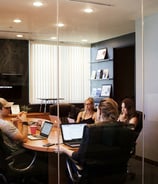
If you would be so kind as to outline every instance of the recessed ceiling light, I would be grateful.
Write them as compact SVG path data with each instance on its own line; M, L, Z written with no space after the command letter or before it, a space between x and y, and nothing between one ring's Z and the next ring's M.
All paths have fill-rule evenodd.
M43 5L43 3L39 1L35 1L33 4L34 6L39 7Z
M56 37L51 37L52 40L56 40L58 38Z
M82 39L82 42L87 42L89 40L85 39Z
M18 23L20 23L23 22L19 19L14 19L13 22Z
M57 26L59 27L63 27L65 25L62 23L58 23Z
M84 9L84 12L87 13L92 13L93 11L93 9L89 8Z
M18 37L20 38L24 36L20 34L19 34L15 36Z

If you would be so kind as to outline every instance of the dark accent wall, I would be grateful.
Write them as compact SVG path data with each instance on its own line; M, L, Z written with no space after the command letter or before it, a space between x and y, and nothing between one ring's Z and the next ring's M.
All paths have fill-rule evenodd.
M129 97L134 99L135 101L135 33L132 33L124 35L114 38L95 43L91 45L91 61L94 61L96 57L97 50L101 48L107 48L108 50L107 57L109 58L113 58L113 77L114 75L112 90L112 98L114 98L120 105L121 100L126 97Z
M135 48L132 44L131 46L127 46L119 48L115 48L114 51L114 59L115 57L114 66L114 87L115 85L114 97L117 101L120 104L123 99L127 97L129 97L133 99L135 102Z
M24 40L23 40L22 40L0 39L0 97L6 98L7 100L12 101L19 104L28 104L29 99L28 98L28 50L28 41Z

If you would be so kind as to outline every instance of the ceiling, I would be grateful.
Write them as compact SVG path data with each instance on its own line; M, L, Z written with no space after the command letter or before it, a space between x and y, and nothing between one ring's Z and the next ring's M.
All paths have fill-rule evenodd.
M84 43L92 43L96 42L117 36L129 33L134 32L135 28L135 20L141 17L141 0L41 0L44 6L40 7L35 7L32 5L35 0L0 0L0 38L18 39L39 40L51 40L50 37L58 37L59 41L64 42L83 43L81 40L88 40ZM144 0L144 15L150 15L158 12L158 0ZM87 14L82 11L86 8L91 8L94 10L93 13ZM61 22L65 24L65 26L57 29L56 22ZM13 20L17 18L21 19L23 21L20 23L14 23ZM19 34L23 34L23 38L17 38L16 35Z

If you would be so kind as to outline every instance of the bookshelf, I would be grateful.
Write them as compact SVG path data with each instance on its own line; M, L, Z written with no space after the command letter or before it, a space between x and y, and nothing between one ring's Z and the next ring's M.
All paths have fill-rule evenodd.
M96 104L97 105L99 101L103 98L101 95L102 86L105 85L111 85L111 90L110 97L112 96L113 92L113 48L106 48L106 54L105 59L96 60L95 54L96 56L99 49L96 49L94 54L93 52L93 55L92 60L90 64L91 64L91 79L90 77L91 85L91 96L94 97Z
M135 97L135 35L136 34L133 33L129 34L98 42L91 45L91 60L90 65L91 73L92 75L92 71L96 71L100 69L108 69L108 77L102 78L91 78L90 81L90 91L96 102L98 102L103 98L100 92L103 85L111 85L111 91L110 96L120 104L122 99L126 97L130 97L134 99ZM98 51L103 49L106 48L106 54L104 58L105 59L97 59L97 55ZM95 91L97 91L97 94L100 94L99 96L95 96Z

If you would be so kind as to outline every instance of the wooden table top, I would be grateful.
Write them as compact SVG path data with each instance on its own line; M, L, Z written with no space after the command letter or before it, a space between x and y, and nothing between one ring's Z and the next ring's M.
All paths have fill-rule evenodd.
M62 140L60 128L59 126L58 128L56 124L52 129L48 138L49 139L41 140L29 140L28 138L27 142L23 143L23 147L24 147L31 150L46 152L54 152L53 147L54 146L46 147L42 146L47 143L62 144ZM49 114L50 113L28 113L27 116L29 124L31 122L35 122L42 121L42 122L46 121L50 121ZM17 116L15 115L10 115L5 119L9 120ZM66 148L69 149L76 150L76 149L69 147L65 145ZM28 133L30 133L30 129L28 125ZM39 131L36 132L39 133Z
M59 143L57 142L62 143L61 133L60 132L60 128L54 127L53 127L51 132L48 138L49 139L39 140L29 140L28 138L27 142L22 145L25 147L25 148L37 151L49 152L53 152L54 150L53 151L53 146L47 147L42 146L48 143L53 143L55 144Z

